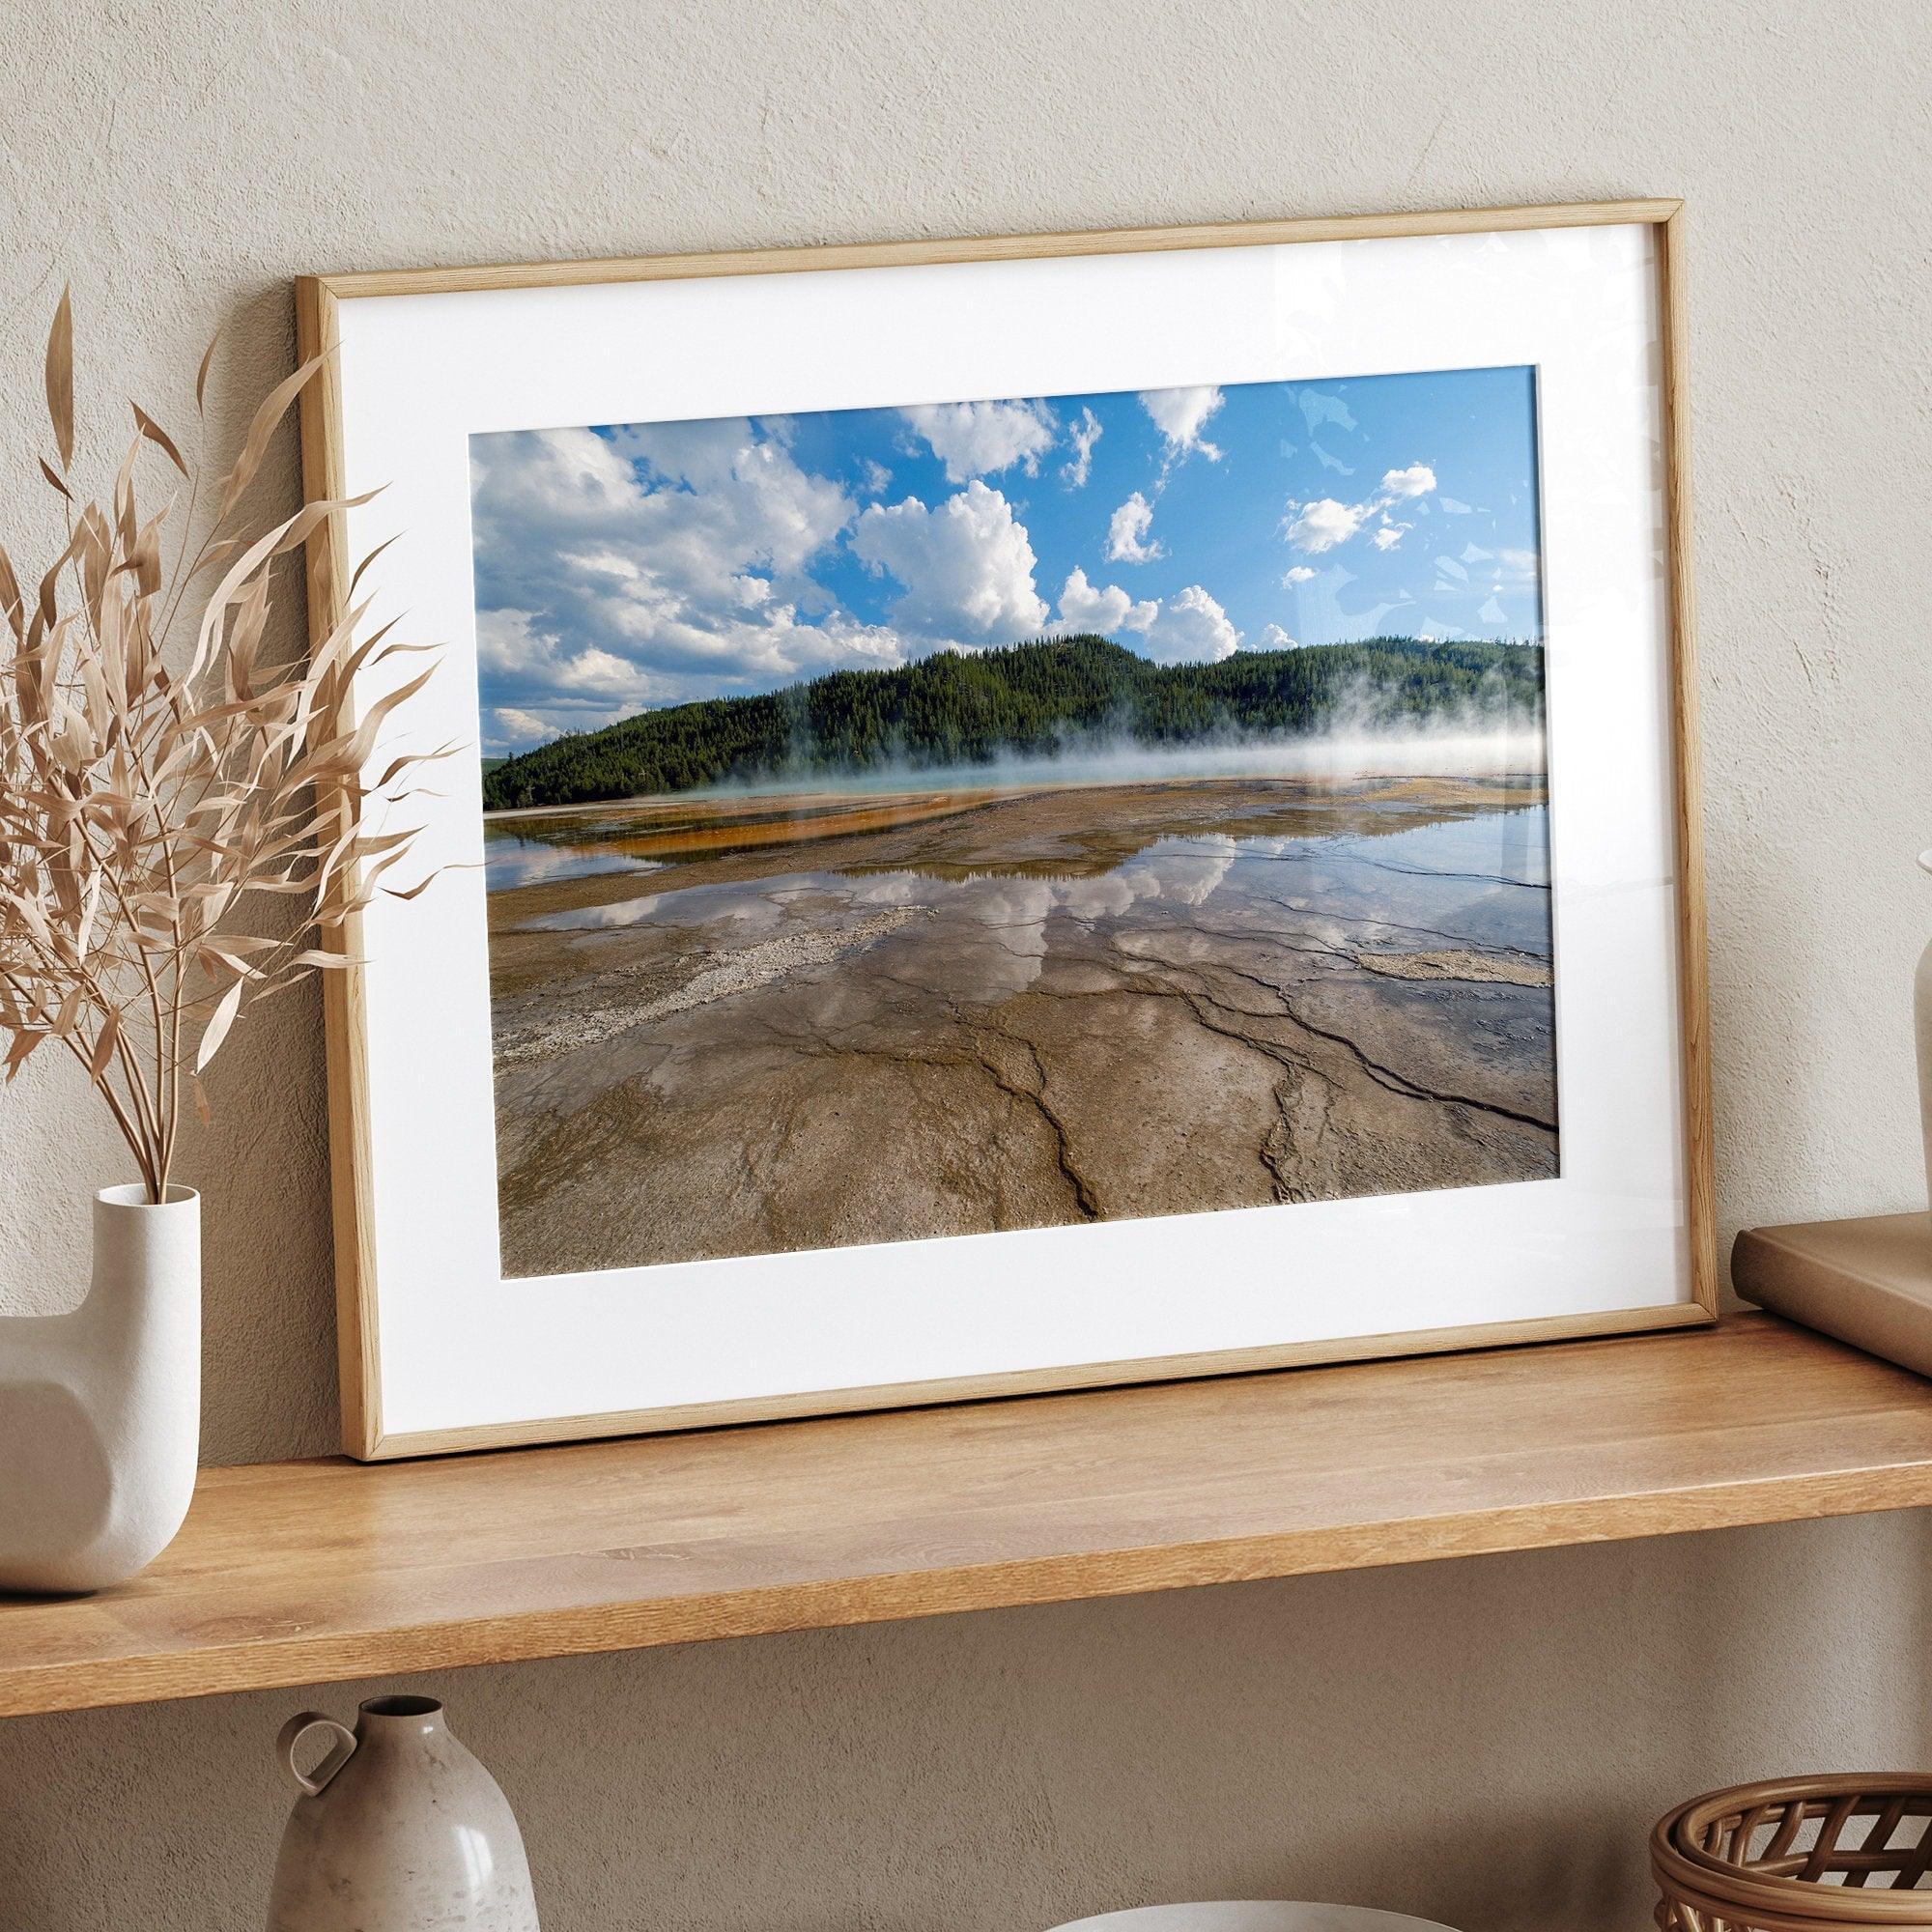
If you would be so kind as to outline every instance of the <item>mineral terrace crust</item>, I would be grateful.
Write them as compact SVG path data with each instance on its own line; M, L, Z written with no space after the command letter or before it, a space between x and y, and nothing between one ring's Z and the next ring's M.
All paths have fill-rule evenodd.
M1557 1171L1550 933L1540 781L1240 780L1064 787L881 800L782 802L656 801L536 826L633 867L495 891L490 896L502 1242L506 1273L522 1275L1542 1178Z

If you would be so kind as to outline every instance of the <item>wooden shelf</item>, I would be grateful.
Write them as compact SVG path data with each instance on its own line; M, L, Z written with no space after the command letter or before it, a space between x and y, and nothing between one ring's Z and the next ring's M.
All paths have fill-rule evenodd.
M82 1708L499 1661L603 1651L1932 1503L1932 1383L1768 1316L1748 1314L1711 1329L789 1423L373 1466L333 1460L206 1470L182 1537L143 1578L92 1600L0 1603L0 1715Z

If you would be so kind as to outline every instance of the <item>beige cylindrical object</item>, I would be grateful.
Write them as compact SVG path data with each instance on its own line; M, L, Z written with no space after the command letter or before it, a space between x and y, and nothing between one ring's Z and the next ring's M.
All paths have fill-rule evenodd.
M522 1834L503 1793L485 1768L446 1728L442 1705L424 1696L385 1696L363 1702L354 1730L315 1712L299 1713L281 1729L277 1755L300 1790L281 1842L271 1888L267 1932L538 1932L538 1922ZM299 1770L294 1752L307 1733L331 1733L330 1747L312 1773Z

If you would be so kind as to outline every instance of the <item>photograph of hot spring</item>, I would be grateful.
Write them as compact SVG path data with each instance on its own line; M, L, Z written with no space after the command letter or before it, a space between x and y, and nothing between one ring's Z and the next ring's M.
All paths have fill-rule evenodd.
M500 1225L504 1273L523 1276L1547 1179L1558 1168L1534 371L1520 367L473 436L470 442Z

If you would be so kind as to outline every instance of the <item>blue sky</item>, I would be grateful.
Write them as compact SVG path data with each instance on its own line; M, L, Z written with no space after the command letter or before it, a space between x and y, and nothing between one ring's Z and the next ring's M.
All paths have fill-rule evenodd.
M1438 638L1541 638L1533 369L1512 368L474 436L470 444L483 750L498 755L664 704L769 690L836 668L886 668L945 648L968 650L1055 632L1096 631L1160 663L1393 634Z

